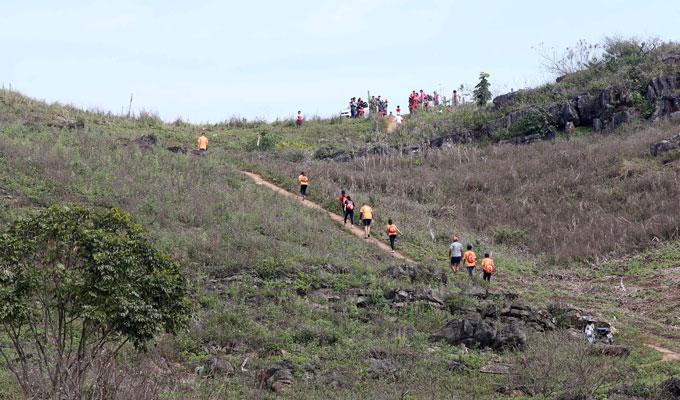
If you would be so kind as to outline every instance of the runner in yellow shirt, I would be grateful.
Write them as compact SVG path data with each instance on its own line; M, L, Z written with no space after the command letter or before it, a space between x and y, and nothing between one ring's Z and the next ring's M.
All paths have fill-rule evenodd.
M360 218L363 224L365 233L365 238L370 238L370 231L371 227L370 227L373 217L372 213L373 211L371 207L365 203L360 210Z

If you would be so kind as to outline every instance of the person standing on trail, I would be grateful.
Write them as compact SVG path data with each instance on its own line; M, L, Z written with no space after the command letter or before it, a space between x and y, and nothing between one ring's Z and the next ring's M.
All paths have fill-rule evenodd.
M459 105L459 101L460 101L458 92L456 91L458 90L453 90L452 99L452 104L454 107Z
M360 210L360 218L362 222L364 227L365 237L366 239L370 237L370 233L371 227L370 227L373 217L372 213L373 211L369 205L364 202L364 204Z
M339 197L339 201L341 209L341 212L344 216L345 208L345 201L346 201L348 197L346 194L345 190L341 190L341 193Z
M301 127L302 123L302 118L301 111L298 111L297 114L296 123L296 127L299 128Z
M463 247L459 240L458 236L454 235L452 238L452 242L449 247L449 251L450 265L451 269L454 274L458 273L460 270L460 265L462 258L462 251Z
M200 136L197 140L197 145L199 153L199 155L204 156L208 155L208 139L203 131Z
M394 223L392 219L388 219L388 225L386 229L386 234L388 235L391 251L393 253L395 253L395 243L397 236L397 234L401 234L401 232Z
M397 116L401 116L401 110L399 104L396 108L396 114Z
M346 196L346 198L344 204L344 224L346 224L348 219L349 218L351 225L354 225L354 208L355 206L353 201L350 196Z
M481 263L482 268L483 272L483 280L489 282L490 282L491 277L495 272L495 267L493 259L491 258L490 257L489 253L485 253L484 258Z
M302 172L301 172L298 178L298 179L300 186L300 192L302 199L302 201L304 201L307 195L307 189L309 182L309 180L304 171Z
M463 257L468 274L470 278L473 278L473 272L476 266L477 257L474 251L473 250L473 246L470 244L467 245L467 250L463 255Z

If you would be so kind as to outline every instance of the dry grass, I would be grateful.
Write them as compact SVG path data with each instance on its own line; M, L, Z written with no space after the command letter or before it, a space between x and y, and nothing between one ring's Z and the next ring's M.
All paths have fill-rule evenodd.
M546 254L561 260L573 258L594 258L611 252L628 253L651 246L656 240L670 240L678 237L680 222L680 163L663 164L649 156L649 144L676 132L676 127L661 125L639 129L632 128L626 133L578 138L571 141L544 142L528 146L503 145L482 147L462 146L410 156L378 156L341 163L312 162L304 167L312 178L319 196L332 196L340 187L363 198L370 198L393 216L397 215L401 221L432 218L451 227L470 230L496 241L527 246L532 252ZM280 160L256 159L256 163L280 174L294 174L301 166Z

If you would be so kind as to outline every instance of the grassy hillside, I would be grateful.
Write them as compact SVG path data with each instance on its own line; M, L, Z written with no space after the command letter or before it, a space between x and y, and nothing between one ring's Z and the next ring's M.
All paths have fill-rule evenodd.
M320 148L354 150L377 145L404 145L493 121L520 104L486 110L468 106L449 114L432 113L409 117L404 127L389 135L380 131L379 120L307 120L299 130L289 121L266 123L235 120L220 124L196 126L179 121L167 124L148 114L129 118L48 104L11 92L0 90L0 222L2 226L40 207L63 202L124 209L149 230L158 247L177 260L192 283L193 316L189 329L177 336L160 336L147 354L128 350L110 367L102 384L111 399L235 398L350 399L510 398L518 387L539 385L526 374L507 376L481 372L488 363L552 366L556 399L567 388L592 386L567 372L594 365L603 367L586 375L603 379L590 398L656 398L660 382L680 373L679 363L661 362L661 354L643 345L652 344L677 350L680 320L677 276L680 271L678 162L673 153L662 160L649 157L649 144L677 133L677 123L630 121L616 130L594 136L585 128L578 137L522 146L489 144L499 137L484 136L472 143L405 155L399 152L342 162L316 159ZM471 312L498 313L516 298L542 310L554 303L570 303L614 324L617 342L630 347L631 355L623 359L586 354L582 342L557 333L529 330L529 347L526 352L467 349L429 340L431 333ZM358 203L366 201L374 206L378 233L391 217L404 233L397 245L419 265L407 266L336 226L326 216L253 184L239 169L254 170L294 192L300 169L311 177L311 198L333 212L338 191L346 188ZM452 232L481 251L493 251L499 271L489 287L449 273L446 250ZM553 87L580 92L584 84L617 79L634 64L624 63L607 73L604 64L562 80ZM193 147L197 134L204 129L212 142L206 158L166 151L167 146ZM10 373L0 371L0 399L23 399ZM267 372L277 367L293 388L280 394L271 390ZM538 94L525 97L522 104L548 102ZM152 134L157 140L139 139Z

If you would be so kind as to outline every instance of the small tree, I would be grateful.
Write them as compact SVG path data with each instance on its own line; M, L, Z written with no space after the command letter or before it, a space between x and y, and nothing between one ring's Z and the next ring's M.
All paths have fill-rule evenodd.
M490 83L488 80L490 74L483 72L481 72L479 77L480 81L475 87L473 94L476 104L481 107L486 105L491 99L492 95L490 91Z
M0 237L0 353L8 369L12 370L26 395L38 398L83 398L99 378L92 368L94 362L106 366L127 342L140 349L161 330L173 333L186 322L189 309L185 295L187 286L177 264L155 249L140 226L132 223L128 215L118 210L95 211L77 207L53 206L25 219L14 222Z

